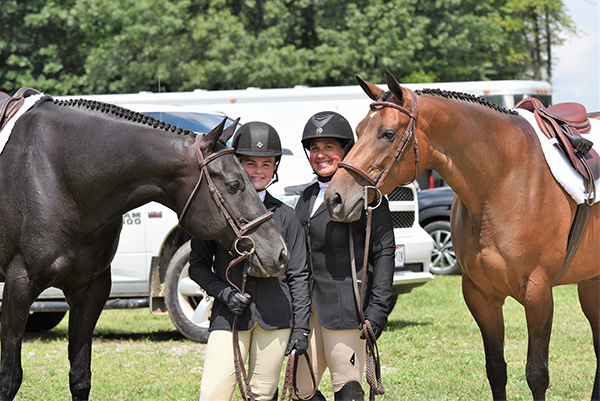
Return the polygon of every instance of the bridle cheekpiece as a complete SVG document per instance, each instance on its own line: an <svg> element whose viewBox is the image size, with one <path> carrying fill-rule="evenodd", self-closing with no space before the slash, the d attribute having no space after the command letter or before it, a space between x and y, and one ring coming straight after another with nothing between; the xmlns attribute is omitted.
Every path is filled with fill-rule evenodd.
<svg viewBox="0 0 600 401"><path fill-rule="evenodd" d="M342 161L338 163L338 167L343 168L355 174L366 181L369 185L365 185L365 196L364 194L365 210L367 207L368 189L375 189L379 195L379 202L376 207L380 205L382 196L379 189L395 162L399 160L412 136L413 140L415 157L415 175L412 181L416 180L418 171L418 147L416 135L416 126L418 114L418 102L415 94L411 89L405 88L410 93L412 102L412 110L410 111L399 105L391 102L383 101L377 101L370 104L371 111L379 111L386 107L393 108L405 114L409 117L409 122L400 142L393 156L385 168L381 170L379 174L373 179L363 170L347 162Z"/></svg>
<svg viewBox="0 0 600 401"><path fill-rule="evenodd" d="M255 241L250 237L245 235L248 231L264 222L273 216L273 212L268 212L245 224L241 224L232 212L221 194L214 184L207 167L210 162L221 156L234 152L233 147L227 147L219 151L212 153L205 158L200 149L200 140L203 135L197 135L195 145L196 154L200 170L200 176L182 211L179 216L179 223L181 224L191 202L200 188L203 177L205 175L209 190L215 202L219 208L237 237L230 250L231 255L234 250L239 257L236 261L238 262L251 254L255 251ZM243 238L251 241L252 247L250 251L239 251L238 244Z"/></svg>

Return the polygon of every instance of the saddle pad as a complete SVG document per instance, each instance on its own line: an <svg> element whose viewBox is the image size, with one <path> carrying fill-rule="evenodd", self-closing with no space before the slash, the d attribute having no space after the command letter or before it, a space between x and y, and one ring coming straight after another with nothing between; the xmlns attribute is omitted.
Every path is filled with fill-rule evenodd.
<svg viewBox="0 0 600 401"><path fill-rule="evenodd" d="M588 196L585 192L583 179L572 166L565 155L555 146L557 139L548 139L542 132L538 125L533 113L524 109L518 108L513 110L517 112L529 122L533 127L540 141L543 152L547 163L555 179L571 197L575 200L577 204L582 204ZM591 131L583 136L594 143L593 149L600 153L600 120L590 119L591 125ZM595 182L596 188L600 190L600 176ZM596 193L595 202L599 202L600 198Z"/></svg>
<svg viewBox="0 0 600 401"><path fill-rule="evenodd" d="M7 142L9 138L16 121L38 101L45 94L41 93L39 94L30 96L25 98L23 104L14 116L10 118L0 133L0 154L2 153Z"/></svg>

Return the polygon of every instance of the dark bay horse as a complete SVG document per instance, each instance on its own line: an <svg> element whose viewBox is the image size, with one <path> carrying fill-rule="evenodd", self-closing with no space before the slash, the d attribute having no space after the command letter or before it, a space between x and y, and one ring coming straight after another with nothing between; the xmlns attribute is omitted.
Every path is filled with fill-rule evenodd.
<svg viewBox="0 0 600 401"><path fill-rule="evenodd" d="M182 228L197 238L217 240L228 249L253 253L248 257L249 274L260 277L281 275L287 263L287 248L275 223L269 216L238 160L224 144L233 133L233 126L224 130L225 120L207 135L198 135L116 106L90 101L56 101L46 95L18 119L0 158L0 269L5 278L1 317L0 400L14 399L22 380L21 345L30 305L45 288L52 286L62 289L70 306L69 333L70 388L73 400L88 400L91 377L90 361L93 331L111 289L110 264L116 251L124 213L150 201L157 201L177 212ZM244 237L238 243L236 231Z"/></svg>
<svg viewBox="0 0 600 401"><path fill-rule="evenodd" d="M436 171L456 192L451 219L451 233L455 250L462 272L462 289L465 300L481 331L485 350L487 374L494 400L506 400L507 371L503 354L504 338L503 304L509 295L524 306L528 330L527 381L535 400L544 400L549 381L548 352L553 315L553 283L565 259L568 235L576 210L576 203L556 182L547 165L532 126L513 112L499 108L479 98L454 92L424 91L414 95L388 74L388 92L359 79L359 83L374 102L366 117L357 126L358 141L344 160L347 164L336 172L325 195L325 201L331 217L338 221L353 221L359 217L363 206L364 186L373 185L382 177L380 190L385 194L397 186L411 181L427 167ZM581 307L592 328L594 349L598 360L600 341L600 206L594 204L585 233L572 263L557 285L577 283ZM398 161L390 162L404 136L406 146ZM592 400L600 399L598 370L597 366ZM375 197L375 191L369 191L369 201ZM406 133L409 126L415 131Z"/></svg>

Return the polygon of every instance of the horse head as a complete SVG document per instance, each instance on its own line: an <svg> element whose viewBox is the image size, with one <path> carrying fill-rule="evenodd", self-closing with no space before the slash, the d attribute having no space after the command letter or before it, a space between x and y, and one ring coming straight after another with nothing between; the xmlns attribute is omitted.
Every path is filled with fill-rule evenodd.
<svg viewBox="0 0 600 401"><path fill-rule="evenodd" d="M189 196L188 201L179 215L181 226L191 235L204 240L215 239L235 257L248 257L248 274L257 277L277 276L284 271L288 260L288 251L279 229L257 194L247 174L233 153L233 149L225 145L234 132L237 121L224 130L224 121L205 135L197 138L196 147L197 158L200 165L200 178L195 174L196 183L188 179Z"/></svg>
<svg viewBox="0 0 600 401"><path fill-rule="evenodd" d="M416 123L418 112L418 105L415 94L408 89L400 86L397 81L391 74L387 73L388 92L357 77L358 82L367 95L374 100L367 115L358 125L356 129L358 140L337 170L325 195L325 202L330 216L334 221L351 222L360 218L364 202L371 203L376 198L392 191L396 186L413 181L422 171L423 167L418 162L421 153L417 154ZM412 147L415 152L409 151Z"/></svg>

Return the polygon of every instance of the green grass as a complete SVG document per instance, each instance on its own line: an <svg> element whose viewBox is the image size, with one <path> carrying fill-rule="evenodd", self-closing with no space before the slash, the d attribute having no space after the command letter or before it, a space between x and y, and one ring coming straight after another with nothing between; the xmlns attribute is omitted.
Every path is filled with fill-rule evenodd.
<svg viewBox="0 0 600 401"><path fill-rule="evenodd" d="M460 288L460 277L441 277L400 297L385 332L378 342L382 363L383 378L386 394L376 400L492 400L484 368L485 363L480 333L463 300ZM146 309L120 311L110 310L103 312L95 332L92 363L92 400L197 400L201 379L205 346L184 339L175 331L168 316L151 316ZM547 400L589 400L596 365L589 326L578 305L575 285L555 288L555 315L550 351L550 384ZM69 400L67 346L66 336L67 318L55 330L39 335L27 335L23 345L24 380L16 400ZM523 308L510 298L504 308L506 323L506 340L505 355L508 365L508 400L532 400L525 378L527 334ZM333 398L327 373L321 388L329 400Z"/></svg>

